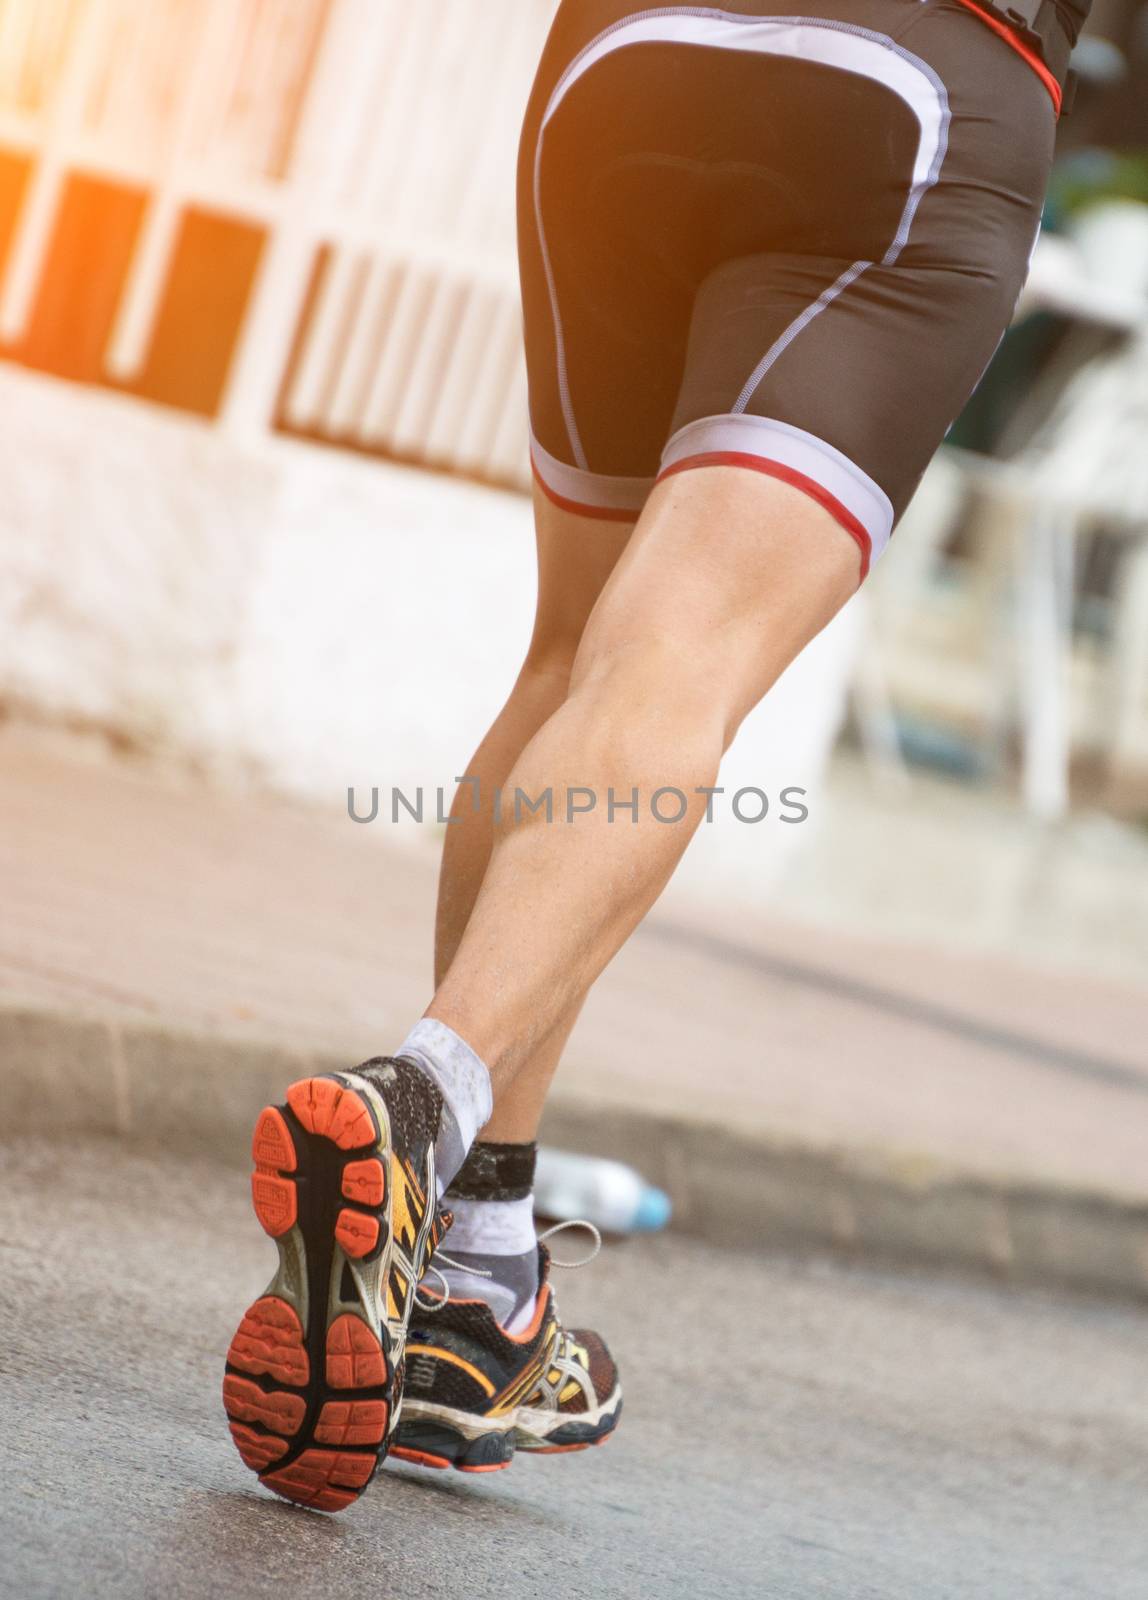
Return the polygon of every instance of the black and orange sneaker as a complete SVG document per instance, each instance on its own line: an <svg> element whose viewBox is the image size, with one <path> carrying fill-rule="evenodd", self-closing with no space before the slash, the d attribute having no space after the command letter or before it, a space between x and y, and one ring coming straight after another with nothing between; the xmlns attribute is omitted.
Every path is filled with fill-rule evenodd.
<svg viewBox="0 0 1148 1600"><path fill-rule="evenodd" d="M254 1131L252 1193L256 1216L279 1249L279 1267L266 1291L249 1307L229 1347L223 1387L224 1403L238 1452L264 1485L287 1499L326 1511L339 1511L360 1496L384 1457L397 1424L407 1327L418 1283L450 1219L436 1208L435 1144L443 1107L436 1086L410 1062L379 1057L348 1073L302 1079L287 1090L286 1105L264 1108Z"/></svg>
<svg viewBox="0 0 1148 1600"><path fill-rule="evenodd" d="M408 1344L405 1395L398 1430L390 1453L395 1459L467 1472L491 1472L509 1466L516 1450L558 1454L577 1451L606 1442L618 1422L623 1396L615 1365L603 1340L595 1332L562 1328L549 1281L550 1258L545 1246L540 1243L540 1288L531 1325L517 1336L506 1333L484 1301L449 1298L430 1315L420 1299Z"/></svg>

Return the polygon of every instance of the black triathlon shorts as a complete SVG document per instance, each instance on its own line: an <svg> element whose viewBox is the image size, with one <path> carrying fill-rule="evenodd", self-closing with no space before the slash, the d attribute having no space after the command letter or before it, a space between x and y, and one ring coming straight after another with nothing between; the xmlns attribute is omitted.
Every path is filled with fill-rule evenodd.
<svg viewBox="0 0 1148 1600"><path fill-rule="evenodd" d="M1028 268L1053 152L1057 85L962 0L794 0L726 0L725 6L670 5L639 9L623 0L564 0L545 49L522 132L519 184L519 233L535 476L556 503L590 516L633 521L658 478L702 465L728 464L758 470L809 493L857 539L864 573L882 551L930 459L981 377L1010 320Z"/></svg>

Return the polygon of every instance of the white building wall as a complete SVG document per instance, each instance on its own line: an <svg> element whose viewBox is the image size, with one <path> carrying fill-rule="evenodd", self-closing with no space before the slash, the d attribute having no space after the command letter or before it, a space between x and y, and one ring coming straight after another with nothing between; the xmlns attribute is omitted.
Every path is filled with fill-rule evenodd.
<svg viewBox="0 0 1148 1600"><path fill-rule="evenodd" d="M347 785L449 787L512 683L530 632L534 592L531 516L527 498L283 439L241 445L209 426L126 399L0 366L0 409L6 434L6 489L0 500L0 699L46 718L95 725L151 749L169 750L230 781L252 780L342 810ZM757 786L769 793L774 811L761 826L732 823L724 805L691 856L690 876L708 895L753 897L770 882L787 851L813 836L826 758L842 711L857 623L849 610L804 656L744 729L722 772L726 787ZM777 821L777 795L787 783L810 790L811 823L797 828Z"/></svg>

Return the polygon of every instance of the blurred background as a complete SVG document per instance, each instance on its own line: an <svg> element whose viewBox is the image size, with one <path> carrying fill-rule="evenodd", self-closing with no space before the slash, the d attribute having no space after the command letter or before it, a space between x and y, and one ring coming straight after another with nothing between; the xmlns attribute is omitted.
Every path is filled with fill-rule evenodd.
<svg viewBox="0 0 1148 1600"><path fill-rule="evenodd" d="M447 792L510 684L530 630L534 579L513 209L517 129L554 0L2 0L0 24L0 410L0 697L7 719L9 918L0 972L12 998L157 1016L337 1049L399 1037L426 997L439 785ZM756 826L719 807L645 934L605 981L573 1048L568 1093L651 1106L687 1124L726 1125L751 1083L766 1130L1007 1167L1038 1123L1052 1147L1031 1163L1079 1159L1074 1093L1145 1086L1148 955L1148 5L1097 0L1028 289L995 364L928 475L875 579L811 647L745 727L722 772L726 788L758 787L772 804ZM729 1085L699 1084L692 1068L706 1006L731 1017ZM1097 1182L1144 1120L1097 1098ZM423 824L391 825L391 787L428 796ZM270 850L271 816L328 830ZM1053 1061L1044 1078L1003 1095L1009 1064ZM350 785L364 814L378 785L380 820L360 829L345 814ZM148 783L192 806L161 825ZM805 790L806 823L781 821L784 788ZM578 1126L577 1137L628 1151L637 1137ZM690 1216L664 1150L647 1158ZM1059 1108L1033 1118L1038 1091Z"/></svg>

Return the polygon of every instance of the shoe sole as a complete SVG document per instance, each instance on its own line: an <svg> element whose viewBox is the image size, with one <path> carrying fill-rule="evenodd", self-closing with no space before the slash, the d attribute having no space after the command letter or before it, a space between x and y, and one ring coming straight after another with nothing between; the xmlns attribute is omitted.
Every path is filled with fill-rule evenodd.
<svg viewBox="0 0 1148 1600"><path fill-rule="evenodd" d="M450 1468L464 1472L489 1472L509 1468L518 1450L533 1455L570 1454L603 1445L611 1439L623 1409L620 1385L600 1409L598 1421L589 1423L572 1416L546 1432L532 1431L521 1415L508 1421L504 1429L481 1432L482 1417L466 1418L466 1430L450 1421L447 1408L409 1403L403 1417L397 1441L389 1451L392 1459L439 1470ZM541 1426L548 1426L557 1419L547 1416Z"/></svg>
<svg viewBox="0 0 1148 1600"><path fill-rule="evenodd" d="M265 1107L253 1134L252 1199L256 1217L279 1247L279 1267L268 1289L247 1310L228 1350L223 1397L233 1439L244 1462L267 1488L297 1504L333 1513L348 1507L364 1492L386 1453L388 1432L397 1402L396 1373L402 1351L392 1351L390 1331L379 1315L379 1283L387 1284L391 1250L389 1191L392 1183L389 1130L381 1099L336 1077L302 1079L288 1088L286 1105Z"/></svg>

